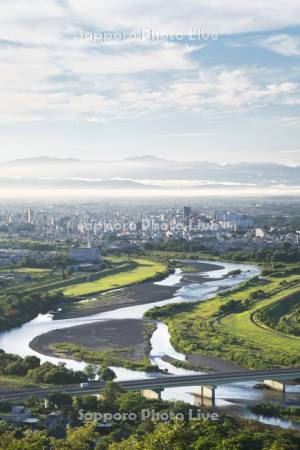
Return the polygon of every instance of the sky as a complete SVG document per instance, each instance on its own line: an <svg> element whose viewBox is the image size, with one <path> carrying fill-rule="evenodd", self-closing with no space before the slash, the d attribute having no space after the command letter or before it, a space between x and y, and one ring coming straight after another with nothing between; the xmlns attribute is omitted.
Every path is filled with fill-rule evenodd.
<svg viewBox="0 0 300 450"><path fill-rule="evenodd" d="M199 0L147 0L27 0L1 0L0 31L0 161L38 156L71 157L86 159L120 159L136 155L151 154L169 159L190 160L207 160L219 162L253 161L269 161L300 165L300 0L226 0Z"/></svg>

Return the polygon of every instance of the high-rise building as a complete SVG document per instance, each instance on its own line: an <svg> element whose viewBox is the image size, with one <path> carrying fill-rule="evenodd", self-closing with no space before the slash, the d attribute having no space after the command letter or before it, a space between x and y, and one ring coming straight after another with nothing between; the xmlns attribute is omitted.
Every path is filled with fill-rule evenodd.
<svg viewBox="0 0 300 450"><path fill-rule="evenodd" d="M30 208L27 212L27 222L30 224L34 223L33 222L34 217L34 213Z"/></svg>
<svg viewBox="0 0 300 450"><path fill-rule="evenodd" d="M183 211L184 218L189 218L191 215L192 210L191 207L187 206L184 206Z"/></svg>
<svg viewBox="0 0 300 450"><path fill-rule="evenodd" d="M92 248L93 246L93 231L91 228L87 230L87 246L88 248Z"/></svg>
<svg viewBox="0 0 300 450"><path fill-rule="evenodd" d="M190 220L192 210L191 207L187 206L184 206L183 210L184 222L187 225L189 222L189 218Z"/></svg>

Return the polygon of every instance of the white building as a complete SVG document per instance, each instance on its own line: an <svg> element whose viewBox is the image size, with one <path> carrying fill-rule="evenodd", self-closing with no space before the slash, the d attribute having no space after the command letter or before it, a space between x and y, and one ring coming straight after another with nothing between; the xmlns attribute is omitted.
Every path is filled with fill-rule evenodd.
<svg viewBox="0 0 300 450"><path fill-rule="evenodd" d="M264 238L266 234L264 230L261 228L256 228L255 231L255 236L259 238Z"/></svg>
<svg viewBox="0 0 300 450"><path fill-rule="evenodd" d="M100 264L101 260L101 256L100 252L98 248L72 248L69 253L69 258L81 263L89 263Z"/></svg>

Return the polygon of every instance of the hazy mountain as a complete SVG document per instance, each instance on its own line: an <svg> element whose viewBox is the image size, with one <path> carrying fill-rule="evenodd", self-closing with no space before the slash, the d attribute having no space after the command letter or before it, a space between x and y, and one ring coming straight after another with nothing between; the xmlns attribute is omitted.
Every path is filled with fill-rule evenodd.
<svg viewBox="0 0 300 450"><path fill-rule="evenodd" d="M223 165L205 161L183 161L167 160L150 155L127 158L123 160L111 161L85 161L71 158L65 159L46 157L18 159L0 164L0 176L2 180L2 184L9 179L22 178L24 184L26 178L31 184L34 179L36 184L66 184L81 187L86 186L116 188L136 188L147 185L147 180L170 181L182 180L197 181L208 181L212 184L233 183L247 185L273 185L283 184L291 186L300 184L300 166L293 167L272 163L240 163Z"/></svg>
<svg viewBox="0 0 300 450"><path fill-rule="evenodd" d="M105 180L101 181L97 180L92 180L88 181L84 180L60 179L51 179L29 178L10 178L0 177L0 188L29 189L36 189L40 188L47 189L119 189L145 189L150 190L154 187L145 184L127 180Z"/></svg>

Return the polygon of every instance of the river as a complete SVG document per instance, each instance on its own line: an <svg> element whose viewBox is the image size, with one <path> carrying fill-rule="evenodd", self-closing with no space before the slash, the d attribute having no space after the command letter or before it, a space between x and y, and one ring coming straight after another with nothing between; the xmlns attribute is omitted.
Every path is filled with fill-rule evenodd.
<svg viewBox="0 0 300 450"><path fill-rule="evenodd" d="M42 355L30 348L29 344L34 337L53 330L91 323L95 321L106 321L112 319L142 319L145 312L154 306L161 306L173 303L202 301L214 297L218 291L222 291L233 288L242 282L254 276L259 274L259 268L250 265L219 262L222 268L205 273L207 281L199 283L180 284L182 276L181 269L176 269L174 274L168 276L157 284L179 287L172 298L158 302L126 307L89 316L69 319L53 320L52 314L40 314L34 319L26 323L22 326L0 334L0 346L5 352L17 354L21 356L34 355L38 356L42 362L49 361L55 364L63 362L70 368L81 371L86 365L82 362ZM254 418L262 422L287 428L300 428L297 424L285 420L269 418L250 414L246 404L266 401L280 401L284 400L292 404L299 404L300 398L300 386L288 386L285 394L269 391L252 389L256 382L238 383L218 387L216 394L216 407L222 410L250 418ZM184 361L185 355L177 352L172 346L167 326L159 321L151 339L152 349L150 355L151 363L158 365L160 369L167 369L170 374L186 374L195 372L175 367L162 359L166 355ZM195 403L198 399L192 394L197 390L193 386L181 388L168 388L163 393L163 399L175 399ZM117 380L134 379L163 375L151 374L112 366L117 375ZM232 276L228 275L230 271L241 269L241 273ZM209 263L209 261L198 261L203 262Z"/></svg>

